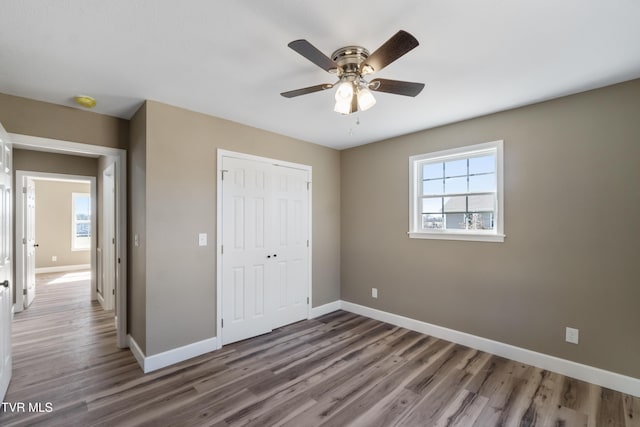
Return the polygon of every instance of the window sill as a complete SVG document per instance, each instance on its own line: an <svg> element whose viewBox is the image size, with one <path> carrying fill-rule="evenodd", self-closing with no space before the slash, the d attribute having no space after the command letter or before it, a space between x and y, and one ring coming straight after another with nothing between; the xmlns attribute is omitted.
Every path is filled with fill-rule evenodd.
<svg viewBox="0 0 640 427"><path fill-rule="evenodd" d="M410 238L423 239L450 240L466 241L489 242L495 242L500 243L504 242L505 234L482 234L478 233L474 234L470 233L435 232L409 232L408 234Z"/></svg>

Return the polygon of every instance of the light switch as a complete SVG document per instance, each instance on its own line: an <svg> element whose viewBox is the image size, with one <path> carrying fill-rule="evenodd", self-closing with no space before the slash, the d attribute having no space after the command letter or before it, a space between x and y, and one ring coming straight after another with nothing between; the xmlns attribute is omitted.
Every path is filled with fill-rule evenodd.
<svg viewBox="0 0 640 427"><path fill-rule="evenodd" d="M207 246L207 233L199 233L199 246Z"/></svg>

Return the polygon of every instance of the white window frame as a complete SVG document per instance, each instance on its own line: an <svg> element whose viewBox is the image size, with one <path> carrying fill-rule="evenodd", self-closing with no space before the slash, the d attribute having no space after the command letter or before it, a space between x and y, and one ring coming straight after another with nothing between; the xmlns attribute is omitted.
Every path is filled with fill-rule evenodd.
<svg viewBox="0 0 640 427"><path fill-rule="evenodd" d="M86 193L72 192L71 220L71 251L89 251L91 248L91 241L92 235L88 236L89 241L87 246L78 246L77 243L77 235L76 237L77 224L82 223L88 223L90 232L92 231L91 223L93 219L78 221L76 219L76 199L82 197L89 197L90 203L90 209L92 205L91 202L91 193ZM94 214L91 212L91 216Z"/></svg>
<svg viewBox="0 0 640 427"><path fill-rule="evenodd" d="M410 193L409 220L410 228L408 234L410 238L472 241L487 242L504 242L504 202L503 179L503 140L490 142L418 155L409 157L409 183ZM421 225L421 186L422 178L421 165L426 162L434 161L446 161L478 155L485 153L491 153L496 155L496 195L495 230L451 230L423 229Z"/></svg>

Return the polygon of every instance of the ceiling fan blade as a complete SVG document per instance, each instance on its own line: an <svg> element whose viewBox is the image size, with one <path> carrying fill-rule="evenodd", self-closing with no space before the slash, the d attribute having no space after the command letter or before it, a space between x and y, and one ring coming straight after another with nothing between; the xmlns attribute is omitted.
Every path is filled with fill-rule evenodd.
<svg viewBox="0 0 640 427"><path fill-rule="evenodd" d="M282 97L291 98L302 95L313 93L332 88L334 84L321 84L313 86L299 89L285 92L281 93Z"/></svg>
<svg viewBox="0 0 640 427"><path fill-rule="evenodd" d="M288 44L289 47L321 68L327 71L333 70L338 68L337 64L305 39L301 39L293 41Z"/></svg>
<svg viewBox="0 0 640 427"><path fill-rule="evenodd" d="M368 72L378 72L388 65L419 45L417 39L407 32L402 29L388 40L360 64L360 72L366 71L365 66L370 66L373 70Z"/></svg>
<svg viewBox="0 0 640 427"><path fill-rule="evenodd" d="M369 84L369 88L375 91L407 96L415 97L421 92L425 85L424 83L420 83L385 79L374 79Z"/></svg>

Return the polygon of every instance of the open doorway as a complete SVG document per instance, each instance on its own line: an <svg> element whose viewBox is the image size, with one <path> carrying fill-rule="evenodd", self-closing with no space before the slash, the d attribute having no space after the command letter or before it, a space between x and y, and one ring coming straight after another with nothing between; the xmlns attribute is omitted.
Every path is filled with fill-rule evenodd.
<svg viewBox="0 0 640 427"><path fill-rule="evenodd" d="M120 348L128 347L127 331L126 238L126 151L122 149L16 134L10 134L14 148L32 153L45 152L52 154L97 158L97 171L93 177L97 182L93 194L98 196L92 198L92 211L100 221L109 217L110 226L95 221L91 235L97 237L91 242L92 289L95 298L106 306L110 304L115 316L117 344ZM16 258L20 255L22 242L16 238ZM103 193L110 193L111 197L103 198ZM56 172L65 172L58 166ZM16 186L20 185L16 178ZM109 274L109 266L113 266ZM19 285L16 280L16 290ZM106 177L107 183L102 182Z"/></svg>
<svg viewBox="0 0 640 427"><path fill-rule="evenodd" d="M16 187L23 190L18 192L16 199L16 296L15 312L19 312L29 307L36 296L36 274L82 271L88 271L90 275L90 285L91 299L98 299L96 247L96 221L95 217L97 192L95 177L58 174L28 171L16 171Z"/></svg>

